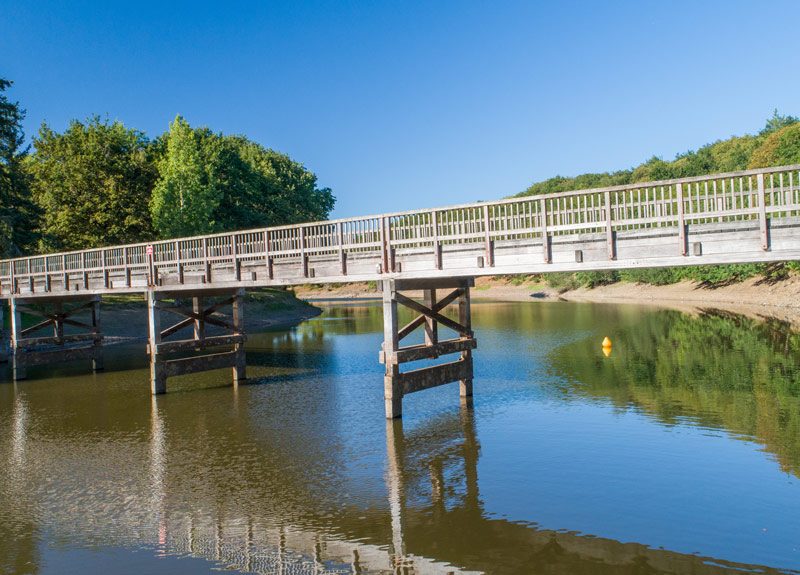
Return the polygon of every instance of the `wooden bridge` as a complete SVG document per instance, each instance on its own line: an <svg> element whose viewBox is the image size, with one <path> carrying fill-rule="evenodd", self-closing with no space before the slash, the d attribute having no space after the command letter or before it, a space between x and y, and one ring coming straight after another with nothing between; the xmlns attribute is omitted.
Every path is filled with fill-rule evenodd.
<svg viewBox="0 0 800 575"><path fill-rule="evenodd" d="M403 395L445 383L459 381L462 397L472 394L472 351L477 345L471 328L469 291L475 276L800 260L800 164L747 171L509 199L499 201L268 228L5 260L0 262L0 298L9 300L11 314L10 353L15 379L25 378L25 366L81 358L93 359L95 369L102 368L102 332L99 319L101 297L111 294L142 293L148 301L152 393L164 393L168 376L224 367L232 367L234 384L245 377L243 295L248 288L304 284L381 281L383 293L385 336L380 357L386 368L385 389L387 417L399 417ZM401 373L400 364L458 353L458 360ZM425 331L425 344L401 347L401 340L421 326ZM408 307L420 315L405 327L398 324L397 305ZM169 357L224 346L228 351L189 357ZM41 317L38 324L22 327L22 312ZM439 339L439 325L455 331L455 338ZM458 318L453 320L442 311L457 302ZM423 302L408 297L409 290L422 290ZM162 326L164 312L180 319ZM52 329L52 335L37 335L42 329ZM230 307L230 318L220 315Z"/></svg>

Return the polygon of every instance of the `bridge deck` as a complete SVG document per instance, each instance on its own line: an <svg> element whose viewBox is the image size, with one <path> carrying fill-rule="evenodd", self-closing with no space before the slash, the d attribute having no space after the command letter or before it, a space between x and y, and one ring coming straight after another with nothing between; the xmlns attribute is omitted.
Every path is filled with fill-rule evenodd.
<svg viewBox="0 0 800 575"><path fill-rule="evenodd" d="M278 227L28 257L0 261L0 298L52 298L72 292L99 294L166 290L170 291L341 282L591 270L745 262L761 262L800 259L800 164L732 173L528 197L491 202Z"/></svg>

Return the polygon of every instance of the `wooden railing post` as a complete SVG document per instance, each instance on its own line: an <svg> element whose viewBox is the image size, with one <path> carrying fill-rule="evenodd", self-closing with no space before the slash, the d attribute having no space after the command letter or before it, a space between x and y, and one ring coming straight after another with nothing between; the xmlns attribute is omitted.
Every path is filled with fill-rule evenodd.
<svg viewBox="0 0 800 575"><path fill-rule="evenodd" d="M299 229L300 251L301 257L302 269L303 277L308 277L308 260L306 255L305 246L305 229L302 225Z"/></svg>
<svg viewBox="0 0 800 575"><path fill-rule="evenodd" d="M180 240L176 240L174 243L176 265L179 284L184 284L185 279L184 276L184 267L182 262L181 255Z"/></svg>
<svg viewBox="0 0 800 575"><path fill-rule="evenodd" d="M606 216L606 235L608 259L612 260L616 259L616 254L614 233L612 225L611 200L610 191L605 191L604 197Z"/></svg>
<svg viewBox="0 0 800 575"><path fill-rule="evenodd" d="M347 275L347 268L346 253L344 249L344 238L342 224L341 222L337 222L336 226L338 249L338 253L340 265L341 275Z"/></svg>
<svg viewBox="0 0 800 575"><path fill-rule="evenodd" d="M82 268L83 288L88 290L89 286L89 276L87 266L86 252L82 252L81 257L82 255Z"/></svg>
<svg viewBox="0 0 800 575"><path fill-rule="evenodd" d="M127 246L123 248L123 263L124 283L125 287L131 287L131 277L129 265L129 254Z"/></svg>
<svg viewBox="0 0 800 575"><path fill-rule="evenodd" d="M485 249L486 263L488 267L494 267L494 247L493 242L491 239L491 223L488 205L483 205L483 212L484 232L485 240Z"/></svg>
<svg viewBox="0 0 800 575"><path fill-rule="evenodd" d="M45 279L45 292L51 292L51 279L49 271L49 260L48 256L44 256Z"/></svg>
<svg viewBox="0 0 800 575"><path fill-rule="evenodd" d="M208 239L204 237L202 240L203 257L204 271L204 281L206 284L210 284L212 280L212 266L209 260L208 249Z"/></svg>
<svg viewBox="0 0 800 575"><path fill-rule="evenodd" d="M381 273L387 273L391 271L389 267L388 238L387 239L386 220L385 216L379 219L379 239L381 246Z"/></svg>
<svg viewBox="0 0 800 575"><path fill-rule="evenodd" d="M105 289L109 289L111 287L110 282L110 274L106 264L107 264L106 259L106 250L102 248L101 253L101 264L103 281L103 285Z"/></svg>
<svg viewBox="0 0 800 575"><path fill-rule="evenodd" d="M236 281L241 281L241 263L238 257L238 247L236 238L236 234L232 234L230 237L232 258L233 262L234 270L234 277Z"/></svg>
<svg viewBox="0 0 800 575"><path fill-rule="evenodd" d="M676 183L677 209L679 239L681 246L681 252L683 256L687 256L688 252L687 236L686 231L684 201L683 188L681 183Z"/></svg>
<svg viewBox="0 0 800 575"><path fill-rule="evenodd" d="M539 203L541 232L543 247L543 259L544 263L551 263L552 256L551 255L551 251L550 238L547 229L547 213L546 200L542 198Z"/></svg>
<svg viewBox="0 0 800 575"><path fill-rule="evenodd" d="M764 174L760 172L757 176L758 197L759 205L759 224L762 250L767 251L770 249L769 233L766 211L766 199L764 179Z"/></svg>
<svg viewBox="0 0 800 575"><path fill-rule="evenodd" d="M269 230L265 230L264 232L265 264L266 262L267 275L268 279L273 279L273 274L272 259L270 255L270 234Z"/></svg>
<svg viewBox="0 0 800 575"><path fill-rule="evenodd" d="M437 211L433 209L431 216L434 257L435 267L438 271L442 269L442 252L438 234L438 218Z"/></svg>

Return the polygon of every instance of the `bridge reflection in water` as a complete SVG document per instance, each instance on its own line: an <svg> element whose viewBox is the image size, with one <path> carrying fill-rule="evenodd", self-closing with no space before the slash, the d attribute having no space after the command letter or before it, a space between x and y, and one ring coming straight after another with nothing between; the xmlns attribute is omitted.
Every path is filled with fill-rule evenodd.
<svg viewBox="0 0 800 575"><path fill-rule="evenodd" d="M444 413L407 432L400 420L386 421L385 501L368 497L363 506L343 505L337 510L328 509L302 471L318 454L314 445L308 445L307 461L282 460L277 453L251 452L239 464L248 471L241 477L219 444L196 456L210 472L193 478L180 475L181 458L189 458L193 443L180 424L153 399L146 434L123 433L124 441L108 443L101 437L76 429L71 442L64 430L75 425L74 416L65 415L60 422L41 422L31 429L29 402L24 392L15 389L10 413L4 414L2 436L9 438L1 453L6 470L2 491L5 497L27 501L4 512L0 537L0 565L20 573L37 573L41 550L38 504L31 494L42 496L49 486L26 483L25 478L36 476L43 461L68 484L59 491L68 494L60 506L48 510L47 522L54 523L59 539L87 546L150 546L158 556L197 556L234 570L266 574L403 573L528 573L533 567L547 573L723 574L751 567L574 533L546 530L487 515L481 502L478 473L480 448L474 415L466 397L459 411ZM192 419L190 427L199 436L210 436L221 422L211 411ZM238 394L229 397L229 409L240 412ZM77 496L69 487L91 485L91 490ZM120 477L129 481L121 500ZM258 432L248 425L234 434ZM285 481L274 481L276 475L285 474ZM145 472L139 469L141 460L147 462ZM13 514L21 509L28 512L22 516Z"/></svg>

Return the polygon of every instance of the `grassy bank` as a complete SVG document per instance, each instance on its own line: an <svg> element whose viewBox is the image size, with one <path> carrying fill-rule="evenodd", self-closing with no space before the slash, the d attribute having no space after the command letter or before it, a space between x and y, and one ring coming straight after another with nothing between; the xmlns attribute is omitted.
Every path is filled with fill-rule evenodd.
<svg viewBox="0 0 800 575"><path fill-rule="evenodd" d="M694 282L704 287L715 288L734 284L753 278L762 280L766 283L772 283L783 280L800 273L800 261L770 264L744 264L693 266L676 268L658 268L566 273L553 273L530 276L514 276L514 281L522 283L528 282L533 283L541 282L560 292L564 292L580 288L591 288L623 282L662 286L688 281Z"/></svg>

